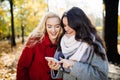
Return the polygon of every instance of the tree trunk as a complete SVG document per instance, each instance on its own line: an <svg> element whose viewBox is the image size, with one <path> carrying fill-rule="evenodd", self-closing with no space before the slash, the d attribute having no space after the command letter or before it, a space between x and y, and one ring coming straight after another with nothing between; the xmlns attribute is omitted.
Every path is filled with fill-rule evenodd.
<svg viewBox="0 0 120 80"><path fill-rule="evenodd" d="M118 52L117 46L118 42L117 44L118 29L118 6L119 0L104 0L105 6L105 19L104 34L105 32L104 37L106 45L107 51L108 60L113 62L114 63L120 63L120 56Z"/></svg>
<svg viewBox="0 0 120 80"><path fill-rule="evenodd" d="M22 37L22 44L24 44L24 27L25 26L21 25Z"/></svg>
<svg viewBox="0 0 120 80"><path fill-rule="evenodd" d="M10 2L10 7L11 11L10 9L11 15L11 29L12 33L11 40L11 47L16 46L15 37L14 25L14 21L13 10L13 0L9 0Z"/></svg>

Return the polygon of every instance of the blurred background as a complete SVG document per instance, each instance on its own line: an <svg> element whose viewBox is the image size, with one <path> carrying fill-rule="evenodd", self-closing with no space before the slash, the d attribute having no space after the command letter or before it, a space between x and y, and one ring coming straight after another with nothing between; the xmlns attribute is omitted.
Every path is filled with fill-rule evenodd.
<svg viewBox="0 0 120 80"><path fill-rule="evenodd" d="M119 0L73 0L0 0L0 80L16 80L16 72L17 62L20 56L22 49L24 46L25 41L26 41L28 36L35 27L37 26L41 19L45 14L45 13L50 11L56 13L61 17L63 13L69 9L74 6L80 7L87 15L95 26L97 30L99 35L105 40L105 42L107 49L107 54L110 65L109 66L110 70L109 71L109 79L112 80L120 80L120 34L120 11Z"/></svg>

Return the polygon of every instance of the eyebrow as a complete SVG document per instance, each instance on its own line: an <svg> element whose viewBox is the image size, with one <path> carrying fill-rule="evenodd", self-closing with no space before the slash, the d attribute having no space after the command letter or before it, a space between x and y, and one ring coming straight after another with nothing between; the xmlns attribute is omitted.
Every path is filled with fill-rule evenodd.
<svg viewBox="0 0 120 80"><path fill-rule="evenodd" d="M50 24L45 24L48 25L52 25ZM61 25L59 24L54 24L57 25Z"/></svg>

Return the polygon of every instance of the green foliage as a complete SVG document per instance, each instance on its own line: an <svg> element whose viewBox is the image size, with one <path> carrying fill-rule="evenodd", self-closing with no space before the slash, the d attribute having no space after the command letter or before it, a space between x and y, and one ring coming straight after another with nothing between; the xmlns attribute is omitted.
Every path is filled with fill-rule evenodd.
<svg viewBox="0 0 120 80"><path fill-rule="evenodd" d="M14 14L14 21L15 33L16 37L17 35L21 35L22 31L21 33L22 29L21 31L21 26L25 27L24 28L25 35L29 35L30 32L36 27L39 22L41 18L45 13L46 12L47 4L43 1L45 0L14 0L14 4L13 2L14 6L13 8ZM10 4L9 3L4 3L4 2L3 0L2 2L0 5L0 38L2 38L7 36L11 34L10 29L11 31L11 27L10 24L11 26L10 22L11 24L10 20L11 22L10 8L6 8L11 6L5 6ZM3 2L4 4L5 4L7 5L2 5Z"/></svg>

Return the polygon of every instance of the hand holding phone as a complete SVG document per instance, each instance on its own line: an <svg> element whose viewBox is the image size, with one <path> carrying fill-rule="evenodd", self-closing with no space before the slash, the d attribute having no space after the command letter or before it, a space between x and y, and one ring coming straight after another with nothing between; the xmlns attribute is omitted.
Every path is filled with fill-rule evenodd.
<svg viewBox="0 0 120 80"><path fill-rule="evenodd" d="M45 58L48 62L49 69L50 68L53 70L58 70L60 66L59 61L56 59L52 57L45 57Z"/></svg>
<svg viewBox="0 0 120 80"><path fill-rule="evenodd" d="M44 58L48 61L53 61L58 62L58 60L52 57L46 57Z"/></svg>

